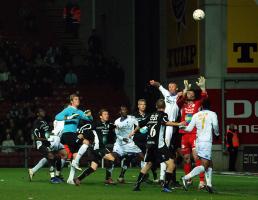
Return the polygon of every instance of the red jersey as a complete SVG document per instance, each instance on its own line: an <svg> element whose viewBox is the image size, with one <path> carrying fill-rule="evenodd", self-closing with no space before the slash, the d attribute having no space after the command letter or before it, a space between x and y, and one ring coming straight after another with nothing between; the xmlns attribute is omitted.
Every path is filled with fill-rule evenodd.
<svg viewBox="0 0 258 200"><path fill-rule="evenodd" d="M177 102L178 105L181 109L181 122L185 121L187 126L191 121L193 116L193 115L199 111L203 100L208 97L206 92L202 92L201 94L201 98L199 99L197 99L191 102L187 102L185 98L183 97L179 98ZM186 134L184 133L196 134L196 128L195 128L190 132L186 132L180 128L179 133Z"/></svg>

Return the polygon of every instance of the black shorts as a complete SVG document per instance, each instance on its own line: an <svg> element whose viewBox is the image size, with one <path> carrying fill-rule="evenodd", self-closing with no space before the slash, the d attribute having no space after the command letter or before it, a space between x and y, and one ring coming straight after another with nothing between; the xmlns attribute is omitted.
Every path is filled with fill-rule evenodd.
<svg viewBox="0 0 258 200"><path fill-rule="evenodd" d="M170 158L170 154L169 149L165 146L161 148L157 148L156 146L149 146L151 147L147 147L146 153L144 159L145 162L152 162L154 164L161 163L169 160Z"/></svg>
<svg viewBox="0 0 258 200"><path fill-rule="evenodd" d="M41 145L38 150L43 157L48 158L48 155L51 151L49 147L45 145Z"/></svg>
<svg viewBox="0 0 258 200"><path fill-rule="evenodd" d="M82 132L84 139L88 140L90 144L93 144L94 142L95 136L92 130L86 130L88 131L84 131L83 134Z"/></svg>
<svg viewBox="0 0 258 200"><path fill-rule="evenodd" d="M92 148L88 148L87 151L87 160L89 161L93 161L98 164L100 164L100 162L105 155L111 153L107 148L103 148L95 150Z"/></svg>
<svg viewBox="0 0 258 200"><path fill-rule="evenodd" d="M61 143L65 145L68 145L69 149L70 149L71 153L77 153L80 147L81 143L81 142L78 138L76 133L70 132L65 132L67 133L63 133L61 139Z"/></svg>
<svg viewBox="0 0 258 200"><path fill-rule="evenodd" d="M146 141L144 142L136 140L134 140L135 144L140 148L143 154L145 154L146 150Z"/></svg>

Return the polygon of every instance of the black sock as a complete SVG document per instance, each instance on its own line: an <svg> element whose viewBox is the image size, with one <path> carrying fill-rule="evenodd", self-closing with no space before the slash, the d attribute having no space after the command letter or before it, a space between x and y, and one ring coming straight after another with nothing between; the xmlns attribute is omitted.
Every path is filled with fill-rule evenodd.
<svg viewBox="0 0 258 200"><path fill-rule="evenodd" d="M80 180L81 180L88 176L95 171L93 168L90 167L86 169L78 176L79 181Z"/></svg>
<svg viewBox="0 0 258 200"><path fill-rule="evenodd" d="M166 172L165 175L165 179L164 188L168 188L173 175L171 174L173 173Z"/></svg>
<svg viewBox="0 0 258 200"><path fill-rule="evenodd" d="M137 182L136 183L136 187L138 187L139 188L141 183L142 183L145 177L145 173L144 175L141 171L138 176Z"/></svg>
<svg viewBox="0 0 258 200"><path fill-rule="evenodd" d="M152 167L154 168L151 168L152 173L153 175L153 179L156 180L157 179L157 175L156 168Z"/></svg>
<svg viewBox="0 0 258 200"><path fill-rule="evenodd" d="M55 166L55 160L53 159L48 159L49 171L51 178L55 177L54 176Z"/></svg>
<svg viewBox="0 0 258 200"><path fill-rule="evenodd" d="M172 182L175 183L176 183L176 168L175 168L172 174Z"/></svg>
<svg viewBox="0 0 258 200"><path fill-rule="evenodd" d="M121 172L119 176L120 178L124 178L125 173L127 168L122 167L124 168L121 169Z"/></svg>
<svg viewBox="0 0 258 200"><path fill-rule="evenodd" d="M56 161L56 169L57 171L61 171L61 158L58 158Z"/></svg>
<svg viewBox="0 0 258 200"><path fill-rule="evenodd" d="M112 171L114 166L114 162L112 161L107 161L106 166L106 180L110 179L112 176Z"/></svg>

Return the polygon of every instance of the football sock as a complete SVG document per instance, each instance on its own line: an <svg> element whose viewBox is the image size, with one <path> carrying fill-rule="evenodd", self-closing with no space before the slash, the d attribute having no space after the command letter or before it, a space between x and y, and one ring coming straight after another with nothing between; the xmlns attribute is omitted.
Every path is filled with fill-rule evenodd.
<svg viewBox="0 0 258 200"><path fill-rule="evenodd" d="M208 187L209 186L212 187L212 182L211 184L212 180L212 168L209 167L205 172L206 183Z"/></svg>
<svg viewBox="0 0 258 200"><path fill-rule="evenodd" d="M75 171L76 171L74 167L72 165L70 168L70 173L68 179L69 180L73 180L73 179L75 175Z"/></svg>
<svg viewBox="0 0 258 200"><path fill-rule="evenodd" d="M136 187L138 187L139 188L141 183L142 183L145 177L145 173L144 175L141 171L138 176L137 182L136 183Z"/></svg>
<svg viewBox="0 0 258 200"><path fill-rule="evenodd" d="M200 166L195 167L191 172L184 176L185 179L188 180L197 175L200 174L200 173L205 171L205 170L204 166L200 165Z"/></svg>
<svg viewBox="0 0 258 200"><path fill-rule="evenodd" d="M48 162L46 158L42 158L37 164L38 165L36 165L32 168L32 172L35 173L41 168Z"/></svg>
<svg viewBox="0 0 258 200"><path fill-rule="evenodd" d="M78 178L80 181L86 177L88 176L95 171L93 168L90 167L86 169L78 176Z"/></svg>
<svg viewBox="0 0 258 200"><path fill-rule="evenodd" d="M160 180L163 180L164 181L166 169L166 163L164 162L163 161L160 165Z"/></svg>
<svg viewBox="0 0 258 200"><path fill-rule="evenodd" d="M191 171L191 163L184 163L184 170L185 174L189 174Z"/></svg>
<svg viewBox="0 0 258 200"><path fill-rule="evenodd" d="M112 173L114 166L114 162L112 161L108 161L106 167L106 180L107 180L112 177Z"/></svg>
<svg viewBox="0 0 258 200"><path fill-rule="evenodd" d="M88 146L87 144L83 144L80 148L76 156L75 161L76 163L80 163L79 162L81 158L87 150Z"/></svg>
<svg viewBox="0 0 258 200"><path fill-rule="evenodd" d="M173 173L166 172L165 175L165 179L164 188L169 188L169 185L171 181L173 175L171 174Z"/></svg>
<svg viewBox="0 0 258 200"><path fill-rule="evenodd" d="M204 182L205 177L204 173L200 173L199 176L200 181ZM195 164L196 166L200 166L201 164L201 160L199 159L197 160L196 160Z"/></svg>

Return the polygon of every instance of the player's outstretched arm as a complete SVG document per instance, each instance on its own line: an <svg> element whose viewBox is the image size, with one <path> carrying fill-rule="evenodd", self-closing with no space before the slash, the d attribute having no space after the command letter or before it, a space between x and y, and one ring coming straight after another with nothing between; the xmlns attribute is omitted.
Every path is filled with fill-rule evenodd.
<svg viewBox="0 0 258 200"><path fill-rule="evenodd" d="M127 136L130 138L137 132L140 130L140 126L138 126Z"/></svg>
<svg viewBox="0 0 258 200"><path fill-rule="evenodd" d="M158 88L162 85L160 83L154 80L151 80L149 81L150 85L151 85Z"/></svg>
<svg viewBox="0 0 258 200"><path fill-rule="evenodd" d="M164 124L167 126L180 126L184 125L184 122L179 122L181 123L170 121L169 121Z"/></svg>

